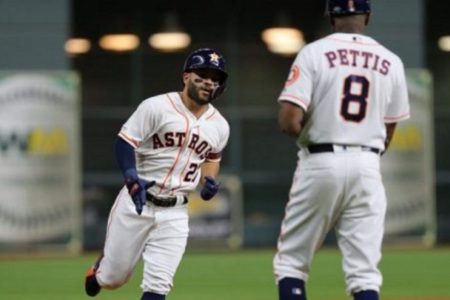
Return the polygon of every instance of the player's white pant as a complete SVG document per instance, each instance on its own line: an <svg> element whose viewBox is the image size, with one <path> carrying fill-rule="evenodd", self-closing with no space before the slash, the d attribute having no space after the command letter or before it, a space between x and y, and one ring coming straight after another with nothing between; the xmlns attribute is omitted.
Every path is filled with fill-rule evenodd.
<svg viewBox="0 0 450 300"><path fill-rule="evenodd" d="M290 198L287 204L278 244L278 250L274 260L274 270L277 281L284 277L300 278L307 282L314 253L321 245L328 231L335 228L338 244L343 256L343 268L348 294L369 289L379 291L382 281L382 277L378 268L378 264L381 258L381 248L384 229L384 222L386 207L386 198L379 167L380 159L377 154L366 151L350 151L309 154L306 149L299 153L299 160L290 192Z"/></svg>
<svg viewBox="0 0 450 300"><path fill-rule="evenodd" d="M188 235L188 220L187 205L166 208L149 205L145 206L141 216L137 215L135 208L126 188L123 188L117 197L109 217L103 256L98 269L96 277L101 286L107 288L116 288L124 284L130 277L141 255L144 261L144 274L141 287L144 292L151 292L167 295L172 288L174 275L184 253Z"/></svg>

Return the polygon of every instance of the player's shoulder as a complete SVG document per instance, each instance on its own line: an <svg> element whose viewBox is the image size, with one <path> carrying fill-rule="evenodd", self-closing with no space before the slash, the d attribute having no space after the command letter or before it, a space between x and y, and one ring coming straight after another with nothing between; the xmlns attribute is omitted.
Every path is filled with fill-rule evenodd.
<svg viewBox="0 0 450 300"><path fill-rule="evenodd" d="M206 113L206 119L215 123L220 127L226 129L224 130L229 130L229 124L228 122L221 112L211 104L209 109Z"/></svg>

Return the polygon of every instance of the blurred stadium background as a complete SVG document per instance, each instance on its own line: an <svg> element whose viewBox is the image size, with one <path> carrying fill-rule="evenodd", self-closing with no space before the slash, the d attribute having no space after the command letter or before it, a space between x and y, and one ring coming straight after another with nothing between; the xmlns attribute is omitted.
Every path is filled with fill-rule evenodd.
<svg viewBox="0 0 450 300"><path fill-rule="evenodd" d="M114 159L112 145L118 130L140 101L152 95L181 89L181 71L184 59L191 50L205 46L219 49L227 60L230 77L228 91L215 104L231 122L231 137L223 161L223 181L225 189L215 202L206 206L192 196L192 247L274 248L296 160L294 141L278 133L276 122L277 99L294 56L271 52L262 37L263 30L272 27L288 26L300 30L306 44L329 33L328 21L324 16L324 0L189 1L25 0L2 0L0 6L0 164L0 250L30 253L38 250L63 249L75 253L100 249L103 243L108 213L122 180ZM450 244L450 89L450 22L446 13L450 10L450 1L428 0L374 0L371 24L368 33L402 57L406 66L414 109L411 122L400 129L392 150L384 159L385 180L391 200L386 242L431 246L444 246ZM188 45L176 50L161 50L147 42L151 35L176 29L191 36ZM106 34L131 34L130 50L109 50L99 42ZM326 242L333 245L333 235Z"/></svg>
<svg viewBox="0 0 450 300"><path fill-rule="evenodd" d="M181 70L184 59L191 50L205 46L218 48L227 59L230 78L228 90L215 104L230 121L232 132L223 162L222 191L212 202L203 203L195 193L190 200L191 232L188 255L183 261L176 279L177 287L169 299L275 299L276 291L271 272L271 262L296 159L296 148L293 141L278 132L276 122L277 107L276 100L293 59L292 54L278 53L261 38L264 30L274 27L287 27L295 29L300 40L291 45L294 49L318 38L330 32L322 0L181 1L95 0L0 0L0 299L83 299L82 275L103 243L108 213L122 181L113 156L112 145L118 130L140 101L155 94L181 89ZM402 57L406 65L412 106L412 119L400 126L390 152L383 157L383 172L389 199L389 209L386 222L386 251L381 266L386 282L383 288L385 299L450 299L448 284L450 229L450 89L449 0L374 0L372 20L368 33ZM309 290L314 299L345 299L339 256L334 246L334 237L331 233L326 242L332 248L318 253ZM175 50L164 50L148 42L155 34L175 31L190 35L187 44ZM140 276L135 276L128 285L113 293L102 293L98 299L137 298ZM103 37L112 34L127 34L129 49L107 49Z"/></svg>

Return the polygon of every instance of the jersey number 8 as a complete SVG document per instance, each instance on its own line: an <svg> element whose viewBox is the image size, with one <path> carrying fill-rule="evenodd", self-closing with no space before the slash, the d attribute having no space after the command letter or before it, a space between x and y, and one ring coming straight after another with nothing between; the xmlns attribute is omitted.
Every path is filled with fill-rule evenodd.
<svg viewBox="0 0 450 300"><path fill-rule="evenodd" d="M344 96L342 100L341 109L340 113L345 120L353 122L359 122L363 120L366 115L367 105L367 101L369 90L369 82L367 78L363 76L351 75L345 79L344 86ZM353 88L358 84L360 88L357 93ZM358 107L355 109L355 105Z"/></svg>

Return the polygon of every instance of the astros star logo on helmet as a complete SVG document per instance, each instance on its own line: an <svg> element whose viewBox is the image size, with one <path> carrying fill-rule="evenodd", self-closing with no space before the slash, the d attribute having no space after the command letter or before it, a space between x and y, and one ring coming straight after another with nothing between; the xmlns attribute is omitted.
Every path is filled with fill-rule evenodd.
<svg viewBox="0 0 450 300"><path fill-rule="evenodd" d="M210 62L215 64L218 65L219 63L219 58L220 58L218 54L214 52L214 53L209 54L210 58Z"/></svg>

